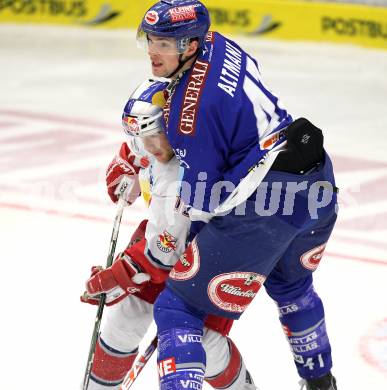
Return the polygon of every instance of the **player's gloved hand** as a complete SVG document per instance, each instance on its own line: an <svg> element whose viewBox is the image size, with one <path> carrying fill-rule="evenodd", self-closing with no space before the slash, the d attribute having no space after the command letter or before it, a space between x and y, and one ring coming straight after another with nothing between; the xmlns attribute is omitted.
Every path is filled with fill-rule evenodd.
<svg viewBox="0 0 387 390"><path fill-rule="evenodd" d="M121 258L120 254L111 267L104 269L101 267L93 267L91 276L86 283L86 290L80 301L91 304L98 304L99 300L100 294L105 293L106 295L106 305L109 306L119 302L127 296L141 291L148 283L151 277L147 274L140 271L142 270L125 254Z"/></svg>
<svg viewBox="0 0 387 390"><path fill-rule="evenodd" d="M140 194L141 193L138 175L140 168L146 168L150 162L143 158L139 159L133 154L127 144L123 143L118 154L114 158L107 168L106 175L106 181L108 193L113 202L117 202L118 196L123 185L128 185L129 189L124 193L125 199L129 204L133 203Z"/></svg>
<svg viewBox="0 0 387 390"><path fill-rule="evenodd" d="M286 131L287 135L287 146L286 150L278 155L271 168L273 170L277 170L291 173L302 174L317 166L323 161L324 153L323 143L324 139L322 131L305 118L299 118L289 125Z"/></svg>
<svg viewBox="0 0 387 390"><path fill-rule="evenodd" d="M99 297L100 296L92 296L88 295L87 291L84 291L83 295L80 296L80 298L81 302L88 303L94 305L98 305L100 300ZM103 267L101 266L93 266L92 265L90 278L94 276L99 272L103 270Z"/></svg>

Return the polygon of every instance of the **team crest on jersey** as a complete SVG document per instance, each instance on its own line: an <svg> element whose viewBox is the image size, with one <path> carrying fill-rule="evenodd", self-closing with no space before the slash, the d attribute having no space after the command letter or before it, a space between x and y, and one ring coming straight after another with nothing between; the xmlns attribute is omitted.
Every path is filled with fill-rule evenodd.
<svg viewBox="0 0 387 390"><path fill-rule="evenodd" d="M206 78L209 70L210 64L205 61L197 60L191 72L184 95L184 98L181 110L178 128L178 132L183 135L193 136L196 130L197 110L199 106L201 96L205 83Z"/></svg>
<svg viewBox="0 0 387 390"><path fill-rule="evenodd" d="M155 25L159 20L159 16L157 12L152 10L150 11L148 11L145 16L145 21L150 25Z"/></svg>
<svg viewBox="0 0 387 390"><path fill-rule="evenodd" d="M307 269L312 271L316 270L322 258L326 245L326 243L323 244L318 246L314 248L303 254L300 258L301 263L303 267Z"/></svg>
<svg viewBox="0 0 387 390"><path fill-rule="evenodd" d="M122 120L122 123L126 133L129 135L134 135L132 136L138 135L139 129L138 123L136 118L129 116L124 116Z"/></svg>
<svg viewBox="0 0 387 390"><path fill-rule="evenodd" d="M170 272L169 277L175 280L188 280L192 278L196 275L199 270L200 266L200 258L199 251L196 239L194 239L183 254Z"/></svg>
<svg viewBox="0 0 387 390"><path fill-rule="evenodd" d="M196 13L195 9L193 5L189 5L191 6L182 6L173 8L169 10L170 15L172 23L183 21L191 20L195 20L196 18Z"/></svg>
<svg viewBox="0 0 387 390"><path fill-rule="evenodd" d="M172 235L165 230L164 231L163 233L159 235L157 242L157 246L159 250L165 253L169 253L176 250L176 245L177 239Z"/></svg>
<svg viewBox="0 0 387 390"><path fill-rule="evenodd" d="M243 313L247 307L256 295L266 278L265 276L251 272L232 272L218 275L211 280L208 286L208 295L213 304L219 308L225 311L237 313Z"/></svg>

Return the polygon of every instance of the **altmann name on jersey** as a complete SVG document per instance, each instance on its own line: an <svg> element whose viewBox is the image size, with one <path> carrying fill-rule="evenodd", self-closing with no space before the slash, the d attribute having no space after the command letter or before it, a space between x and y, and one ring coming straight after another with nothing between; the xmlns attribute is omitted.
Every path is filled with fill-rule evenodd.
<svg viewBox="0 0 387 390"><path fill-rule="evenodd" d="M251 290L245 291L243 291L240 287L236 287L226 283L222 283L220 287L221 287L221 291L235 296L250 298L254 298L256 295L256 293Z"/></svg>
<svg viewBox="0 0 387 390"><path fill-rule="evenodd" d="M220 88L232 97L233 97L238 83L241 70L242 56L240 50L227 41L226 42L226 46L225 57L220 77L219 78L218 87Z"/></svg>
<svg viewBox="0 0 387 390"><path fill-rule="evenodd" d="M178 132L184 135L189 135L191 136L195 134L196 127L197 109L199 105L200 98L209 69L209 63L201 60L197 60L191 72L185 93L181 112L180 116Z"/></svg>

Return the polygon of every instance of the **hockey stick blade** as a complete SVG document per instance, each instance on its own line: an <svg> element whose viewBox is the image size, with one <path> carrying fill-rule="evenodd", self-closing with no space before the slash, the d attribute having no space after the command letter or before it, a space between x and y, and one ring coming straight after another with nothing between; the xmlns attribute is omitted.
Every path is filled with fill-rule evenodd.
<svg viewBox="0 0 387 390"><path fill-rule="evenodd" d="M131 368L126 375L123 381L119 390L128 390L132 385L151 357L153 353L157 348L157 335L148 347L143 354L138 357Z"/></svg>

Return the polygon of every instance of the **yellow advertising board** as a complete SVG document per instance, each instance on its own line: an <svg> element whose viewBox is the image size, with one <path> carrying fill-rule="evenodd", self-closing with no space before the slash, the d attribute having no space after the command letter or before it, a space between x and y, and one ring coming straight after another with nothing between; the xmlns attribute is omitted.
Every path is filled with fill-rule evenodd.
<svg viewBox="0 0 387 390"><path fill-rule="evenodd" d="M373 47L387 48L387 8L346 4L291 1L258 1L240 0L236 2L225 0L221 2L222 6L214 6L218 2L210 0L206 2L211 12L213 25L225 32L233 32L237 30L252 35L257 35L283 39L298 40L329 41L358 44Z"/></svg>
<svg viewBox="0 0 387 390"><path fill-rule="evenodd" d="M277 0L278 1L262 0L202 0L210 11L213 30L231 34L240 33L256 36L292 40L328 41L358 44L370 47L375 47L387 49L387 8L361 5ZM118 0L0 0L0 22L46 23L97 26L108 28L136 28L144 12L156 1Z"/></svg>
<svg viewBox="0 0 387 390"><path fill-rule="evenodd" d="M155 1L121 0L0 0L0 22L10 22L31 23L85 25L99 26L107 28L118 28L133 27L137 26L143 14Z"/></svg>

